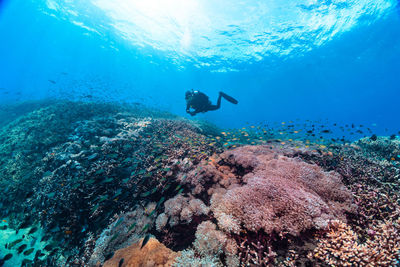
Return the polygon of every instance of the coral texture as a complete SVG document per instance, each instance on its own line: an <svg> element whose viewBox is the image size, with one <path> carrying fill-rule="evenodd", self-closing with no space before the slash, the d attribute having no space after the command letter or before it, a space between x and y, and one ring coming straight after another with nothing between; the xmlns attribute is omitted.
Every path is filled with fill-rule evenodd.
<svg viewBox="0 0 400 267"><path fill-rule="evenodd" d="M209 213L209 208L199 199L194 198L193 196L185 197L181 195L177 195L177 196L168 200L164 204L165 212L159 215L156 222L156 226L159 231L166 226L169 216L169 225L172 227L181 223L189 223L192 221L192 217L195 216L205 215Z"/></svg>
<svg viewBox="0 0 400 267"><path fill-rule="evenodd" d="M370 237L364 243L360 244L357 234L347 225L343 222L337 221L332 222L326 237L321 239L318 247L314 250L314 254L309 256L319 259L332 266L395 266L400 256L400 218L395 222L384 222L369 230Z"/></svg>
<svg viewBox="0 0 400 267"><path fill-rule="evenodd" d="M342 183L339 175L333 172L324 172L320 167L303 162L299 160L276 154L270 149L265 146L247 146L228 151L222 154L220 163L230 167L232 173L236 173L238 183L227 183L228 187L226 191L220 190L208 190L212 193L211 202L211 208L221 228L237 233L242 225L246 230L257 231L262 229L267 233L275 232L296 235L305 230L314 228L319 229L327 227L329 220L340 219L345 220L345 212L353 212L355 208L351 194ZM211 173L220 172L219 178L227 175L214 168ZM202 171L210 169L212 165L208 165ZM196 183L195 179L190 182Z"/></svg>
<svg viewBox="0 0 400 267"><path fill-rule="evenodd" d="M193 248L186 250L177 258L175 266L223 266L222 261L221 263L219 257L223 252L226 256L226 262L230 262L229 266L238 266L239 261L236 255L237 251L237 246L234 240L230 238L223 232L216 229L216 225L209 221L205 221L198 225L196 233L195 232L196 239L193 243Z"/></svg>
<svg viewBox="0 0 400 267"><path fill-rule="evenodd" d="M141 247L143 240L128 247L121 249L117 250L112 258L104 263L103 267L110 267L121 266L119 263L123 260L122 266L126 267L165 267L170 266L174 263L175 259L179 254L169 249L162 244L156 239L150 238L146 245L142 249Z"/></svg>

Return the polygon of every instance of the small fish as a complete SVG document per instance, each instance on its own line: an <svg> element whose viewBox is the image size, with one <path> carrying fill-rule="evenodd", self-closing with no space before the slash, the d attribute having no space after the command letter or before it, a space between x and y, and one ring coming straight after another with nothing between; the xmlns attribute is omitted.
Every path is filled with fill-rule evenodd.
<svg viewBox="0 0 400 267"><path fill-rule="evenodd" d="M124 217L121 217L117 222L114 227L115 228L119 226L124 220Z"/></svg>
<svg viewBox="0 0 400 267"><path fill-rule="evenodd" d="M49 251L51 251L53 247L53 245L51 244L49 244L45 246L44 249L44 250Z"/></svg>
<svg viewBox="0 0 400 267"><path fill-rule="evenodd" d="M53 84L55 84L57 83L53 80L51 80L49 79L48 81Z"/></svg>
<svg viewBox="0 0 400 267"><path fill-rule="evenodd" d="M27 220L23 222L18 228L18 230L27 228L28 226L29 228L30 222Z"/></svg>
<svg viewBox="0 0 400 267"><path fill-rule="evenodd" d="M142 192L141 197L146 197L150 195L151 193L151 191L148 191L143 193Z"/></svg>
<svg viewBox="0 0 400 267"><path fill-rule="evenodd" d="M35 258L36 259L45 255L45 254L42 253L41 250L37 250L39 251L36 251L34 259Z"/></svg>
<svg viewBox="0 0 400 267"><path fill-rule="evenodd" d="M17 248L18 254L20 254L27 246L28 245L24 244L22 245Z"/></svg>
<svg viewBox="0 0 400 267"><path fill-rule="evenodd" d="M4 256L3 261L6 261L12 258L13 256L13 254L9 253L8 254Z"/></svg>
<svg viewBox="0 0 400 267"><path fill-rule="evenodd" d="M122 267L123 261L124 263L124 258L121 258L119 262L118 267Z"/></svg>
<svg viewBox="0 0 400 267"><path fill-rule="evenodd" d="M34 250L34 248L29 248L31 249L26 250L23 254L26 256L30 255Z"/></svg>
<svg viewBox="0 0 400 267"><path fill-rule="evenodd" d="M104 183L110 183L115 180L112 178L108 178L103 181L101 182Z"/></svg>
<svg viewBox="0 0 400 267"><path fill-rule="evenodd" d="M17 244L23 241L23 239L18 239L14 241L10 243L9 242L8 248L10 249L16 245Z"/></svg>
<svg viewBox="0 0 400 267"><path fill-rule="evenodd" d="M150 225L151 224L147 224L143 227L142 232L143 232L149 229Z"/></svg>
<svg viewBox="0 0 400 267"><path fill-rule="evenodd" d="M2 225L4 226L0 226L0 230L6 230L7 229L7 225Z"/></svg>
<svg viewBox="0 0 400 267"><path fill-rule="evenodd" d="M33 229L32 227L28 233L28 235L35 233L38 229L37 227L33 227Z"/></svg>
<svg viewBox="0 0 400 267"><path fill-rule="evenodd" d="M150 234L147 234L143 240L142 242L141 249L146 245L150 238Z"/></svg>
<svg viewBox="0 0 400 267"><path fill-rule="evenodd" d="M119 233L115 233L117 234L114 234L110 241L110 242L114 242L112 241L116 240L119 235Z"/></svg>
<svg viewBox="0 0 400 267"><path fill-rule="evenodd" d="M28 259L24 259L21 264L21 266L32 266L30 265L34 262L33 261Z"/></svg>
<svg viewBox="0 0 400 267"><path fill-rule="evenodd" d="M128 229L128 232L132 230L136 225L138 223L134 222Z"/></svg>

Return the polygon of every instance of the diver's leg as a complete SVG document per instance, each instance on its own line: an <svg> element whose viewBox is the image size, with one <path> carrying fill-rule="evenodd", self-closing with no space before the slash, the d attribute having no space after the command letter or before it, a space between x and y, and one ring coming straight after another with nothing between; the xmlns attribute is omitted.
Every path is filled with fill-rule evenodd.
<svg viewBox="0 0 400 267"><path fill-rule="evenodd" d="M211 111L219 109L221 105L221 98L222 96L220 91L219 96L217 102L217 104L215 105L210 104L207 109L209 111Z"/></svg>

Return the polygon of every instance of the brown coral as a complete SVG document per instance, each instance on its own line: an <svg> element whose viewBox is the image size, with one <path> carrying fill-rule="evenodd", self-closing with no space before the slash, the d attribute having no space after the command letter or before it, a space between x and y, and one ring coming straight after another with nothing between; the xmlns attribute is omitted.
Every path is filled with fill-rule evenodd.
<svg viewBox="0 0 400 267"><path fill-rule="evenodd" d="M388 221L380 224L369 231L371 235L363 244L360 244L357 234L346 224L339 221L335 221L331 223L330 229L325 238L321 238L320 242L315 250L313 255L309 256L320 260L332 266L394 266L396 261L400 255L400 218L395 223Z"/></svg>
<svg viewBox="0 0 400 267"><path fill-rule="evenodd" d="M118 266L122 258L123 260L122 267L137 267L170 266L174 263L175 259L179 254L169 249L162 244L156 239L150 238L147 244L142 248L141 247L143 239L141 241L130 246L116 251L112 259L105 262L103 266L106 267L113 267Z"/></svg>

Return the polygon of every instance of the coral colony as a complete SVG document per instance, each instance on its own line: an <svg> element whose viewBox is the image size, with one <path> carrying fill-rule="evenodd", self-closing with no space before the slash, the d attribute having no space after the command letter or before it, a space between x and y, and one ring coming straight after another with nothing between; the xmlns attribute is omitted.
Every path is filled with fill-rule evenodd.
<svg viewBox="0 0 400 267"><path fill-rule="evenodd" d="M303 131L287 124L278 128L262 126L251 126L238 130L222 130L208 123L188 120L163 112L139 106L73 102L55 102L33 106L3 125L0 132L0 181L1 185L0 266L397 266L400 259L400 139L395 135L387 137L370 135L353 142L343 139L318 137L333 132L322 127L319 133Z"/></svg>

